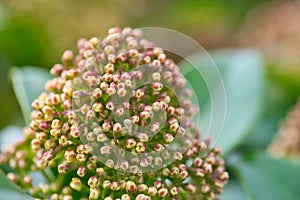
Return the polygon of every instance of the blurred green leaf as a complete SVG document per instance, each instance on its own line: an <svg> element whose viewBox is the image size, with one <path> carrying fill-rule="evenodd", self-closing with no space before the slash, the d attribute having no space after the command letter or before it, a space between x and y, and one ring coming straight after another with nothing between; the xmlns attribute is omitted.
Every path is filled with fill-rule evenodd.
<svg viewBox="0 0 300 200"><path fill-rule="evenodd" d="M225 186L223 194L220 197L221 200L243 200L247 199L247 195L246 192L239 183L235 180L230 179L227 185Z"/></svg>
<svg viewBox="0 0 300 200"><path fill-rule="evenodd" d="M15 126L9 126L1 130L0 135L0 149L2 146L11 145L12 145L17 141L23 137L22 132L22 128Z"/></svg>
<svg viewBox="0 0 300 200"><path fill-rule="evenodd" d="M44 86L47 81L51 78L51 76L47 70L41 68L33 67L25 67L19 68L15 67L11 69L10 74L12 81L14 90L17 98L22 110L25 120L25 121L27 125L30 121L30 113L32 110L31 105L32 101L38 97L44 90Z"/></svg>
<svg viewBox="0 0 300 200"><path fill-rule="evenodd" d="M16 199L21 200L31 200L35 199L31 197L20 189L13 183L6 179L6 178L3 172L0 169L0 200Z"/></svg>
<svg viewBox="0 0 300 200"><path fill-rule="evenodd" d="M242 157L237 157L230 165L237 173L243 186L246 188L252 200L264 200L268 199L277 200L287 199L291 200L295 200L299 199L300 193L299 187L300 183L300 165L291 162L287 160L278 160L270 157L263 152L247 153Z"/></svg>
<svg viewBox="0 0 300 200"><path fill-rule="evenodd" d="M233 50L228 49L212 52L210 55L220 71L225 86L226 94L226 117L223 129L217 144L222 147L225 154L227 154L235 147L243 142L254 127L260 117L263 106L264 92L265 78L264 63L262 58L258 52L252 49L238 50ZM197 94L198 101L202 111L201 112L200 124L201 130L205 133L208 129L212 114L213 107L217 107L220 105L212 105L212 97L220 99L219 103L225 103L221 101L222 95L219 89L220 85L214 85L213 94L209 94L208 87L204 85L206 84L205 79L194 70L189 69L188 73L183 67L183 72L194 90ZM197 68L200 72L206 68L212 66L211 61L208 60L203 53L199 56L195 55L190 59L197 64Z"/></svg>

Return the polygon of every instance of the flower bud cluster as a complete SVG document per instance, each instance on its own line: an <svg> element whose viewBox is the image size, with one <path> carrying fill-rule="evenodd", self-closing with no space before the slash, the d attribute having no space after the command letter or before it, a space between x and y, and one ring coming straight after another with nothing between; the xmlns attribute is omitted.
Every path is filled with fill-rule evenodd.
<svg viewBox="0 0 300 200"><path fill-rule="evenodd" d="M78 40L78 54L68 50L63 53L61 64L54 65L50 72L55 77L47 83L45 87L47 91L39 96L32 104L33 111L31 116L32 120L28 128L24 129L25 139L10 148L4 150L0 157L0 165L8 165L13 172L6 174L8 178L16 183L33 196L37 198L64 199L113 199L128 200L175 199L192 193L201 199L217 199L228 179L228 174L225 169L220 149L209 147L209 140L200 141L200 133L192 120L198 113L198 109L191 101L192 91L186 87L186 81L175 63L167 57L163 50L147 40L142 38L142 30L125 27L124 29L112 28L108 31L108 36L102 40L96 37L89 40L83 39ZM32 179L28 174L32 171L41 171L49 181L38 185L32 185Z"/></svg>

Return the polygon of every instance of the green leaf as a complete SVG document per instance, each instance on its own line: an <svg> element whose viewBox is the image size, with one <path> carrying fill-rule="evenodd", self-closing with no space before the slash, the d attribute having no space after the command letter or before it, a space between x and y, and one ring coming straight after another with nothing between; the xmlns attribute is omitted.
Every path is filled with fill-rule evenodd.
<svg viewBox="0 0 300 200"><path fill-rule="evenodd" d="M3 171L0 170L0 195L0 200L16 199L21 200L31 200L35 199L29 196L29 195L24 192L13 183L11 182L7 179L6 178L3 172Z"/></svg>
<svg viewBox="0 0 300 200"><path fill-rule="evenodd" d="M22 132L22 128L15 126L9 126L0 131L0 148L7 145L13 145L19 139L23 138Z"/></svg>
<svg viewBox="0 0 300 200"><path fill-rule="evenodd" d="M30 114L32 110L31 105L32 101L38 97L44 90L44 85L51 77L51 76L47 70L41 68L33 67L23 67L21 68L13 67L10 72L10 74L16 96L22 110L26 124L29 124L30 120Z"/></svg>
<svg viewBox="0 0 300 200"><path fill-rule="evenodd" d="M225 186L223 194L220 197L220 199L225 200L243 200L247 199L247 195L246 192L239 183L235 180L230 179L228 184Z"/></svg>
<svg viewBox="0 0 300 200"><path fill-rule="evenodd" d="M264 90L265 80L264 63L262 58L258 52L252 49L240 50L233 50L227 49L214 52L210 54L220 73L225 87L226 95L226 100L223 100L222 83L220 80L218 83L218 76L205 77L207 70L214 70L212 62L202 53L198 55L194 55L190 59L197 69L191 69L191 67L182 66L186 78L196 93L201 110L200 127L204 134L210 131L209 129L216 130L213 134L207 136L212 138L214 143L218 140L217 145L222 147L225 154L228 154L232 149L236 147L244 141L246 137L254 127L260 116L263 106ZM226 109L226 114L225 121L221 135L219 129L210 126L221 126L223 122L221 118ZM209 124L216 121L220 124ZM209 92L209 87L215 88ZM226 106L225 110L222 106ZM207 85L208 83L213 85ZM201 73L200 75L197 70Z"/></svg>
<svg viewBox="0 0 300 200"><path fill-rule="evenodd" d="M251 196L251 199L256 200L264 200L268 199L277 200L287 199L291 200L295 200L299 199L300 193L299 187L300 183L300 165L291 162L287 160L278 160L270 157L263 152L257 152L255 153L249 153L242 157L237 157L230 165L237 173L239 177L242 184Z"/></svg>

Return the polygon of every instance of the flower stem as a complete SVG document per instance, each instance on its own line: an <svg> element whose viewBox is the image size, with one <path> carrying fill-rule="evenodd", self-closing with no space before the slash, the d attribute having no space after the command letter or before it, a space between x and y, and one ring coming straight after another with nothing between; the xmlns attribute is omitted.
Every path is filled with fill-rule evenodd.
<svg viewBox="0 0 300 200"><path fill-rule="evenodd" d="M40 170L43 175L49 183L52 183L53 181L50 177L45 171L46 170Z"/></svg>

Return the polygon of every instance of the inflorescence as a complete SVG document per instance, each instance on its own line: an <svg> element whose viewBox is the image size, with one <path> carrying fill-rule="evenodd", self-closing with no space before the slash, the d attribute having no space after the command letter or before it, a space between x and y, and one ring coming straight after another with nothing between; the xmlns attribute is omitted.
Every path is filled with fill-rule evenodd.
<svg viewBox="0 0 300 200"><path fill-rule="evenodd" d="M142 38L142 30L127 28L111 28L108 32L108 36L102 40L95 37L89 40L83 39L78 40L78 55L69 50L63 52L61 64L55 64L50 72L55 77L45 85L47 92L41 94L32 104L31 124L23 130L25 136L23 140L8 148L2 150L0 157L0 164L7 173L7 178L14 182L35 198L42 199L81 199L128 200L183 199L195 195L194 199L217 199L228 179L228 174L225 169L220 149L210 147L209 139L201 140L199 131L193 120L200 110L192 102L193 91L187 87L186 81L174 61L168 58L163 50L147 40ZM46 179L40 183L35 183L33 172L41 172Z"/></svg>

